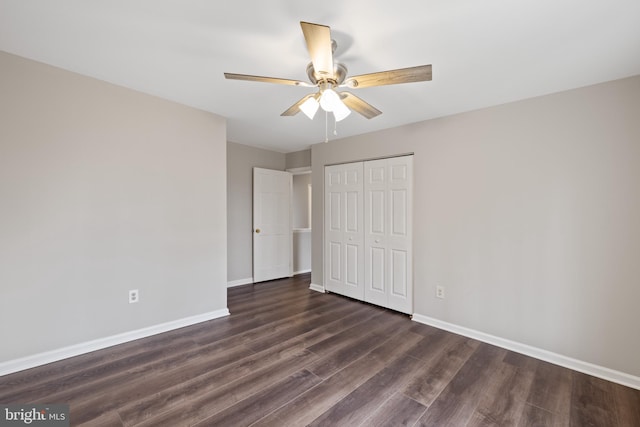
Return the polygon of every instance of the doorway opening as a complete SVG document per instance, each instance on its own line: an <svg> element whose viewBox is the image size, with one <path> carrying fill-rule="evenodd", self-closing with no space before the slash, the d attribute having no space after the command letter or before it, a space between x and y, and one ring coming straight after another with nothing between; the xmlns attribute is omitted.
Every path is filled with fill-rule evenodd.
<svg viewBox="0 0 640 427"><path fill-rule="evenodd" d="M293 275L311 272L311 259L312 195L311 170L308 166L304 168L290 169L287 172L291 172L293 181L292 188L292 227L293 249Z"/></svg>

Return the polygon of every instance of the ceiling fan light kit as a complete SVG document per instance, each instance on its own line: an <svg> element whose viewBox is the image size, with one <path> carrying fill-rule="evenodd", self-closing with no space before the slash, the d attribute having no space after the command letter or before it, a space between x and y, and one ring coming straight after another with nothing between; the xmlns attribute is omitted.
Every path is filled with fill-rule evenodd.
<svg viewBox="0 0 640 427"><path fill-rule="evenodd" d="M281 116L292 116L302 111L309 119L313 119L320 106L324 111L333 113L336 122L340 121L349 116L352 110L369 119L381 115L380 111L352 93L344 91L338 93L337 88L349 88L356 89L377 86L426 81L430 81L432 77L432 65L426 65L366 74L347 78L347 68L342 64L334 61L333 54L337 46L336 42L332 40L329 26L304 22L300 23L311 59L311 63L306 67L307 75L311 83L296 80L230 73L224 73L226 79L242 80L309 87L317 87L319 92L305 96L281 114Z"/></svg>
<svg viewBox="0 0 640 427"><path fill-rule="evenodd" d="M336 123L346 118L347 117L351 114L351 110L338 98L337 103L332 111L334 115Z"/></svg>
<svg viewBox="0 0 640 427"><path fill-rule="evenodd" d="M313 119L320 105L318 101L317 102L316 97L309 97L308 99L301 104L299 108L309 119Z"/></svg>

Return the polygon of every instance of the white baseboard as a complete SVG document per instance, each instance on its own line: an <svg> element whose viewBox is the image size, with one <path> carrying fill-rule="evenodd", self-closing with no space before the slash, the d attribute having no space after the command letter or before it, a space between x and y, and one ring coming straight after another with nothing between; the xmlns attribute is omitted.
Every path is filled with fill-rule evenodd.
<svg viewBox="0 0 640 427"><path fill-rule="evenodd" d="M468 337L538 359L616 383L636 389L640 390L640 377L572 358L545 350L492 335L418 314L414 314L412 318L414 321Z"/></svg>
<svg viewBox="0 0 640 427"><path fill-rule="evenodd" d="M325 289L324 286L311 283L309 289L313 290L318 292L325 293Z"/></svg>
<svg viewBox="0 0 640 427"><path fill-rule="evenodd" d="M229 310L223 309L156 325L136 330L94 340L33 355L0 363L0 376L16 372L90 352L102 349L127 342L195 324L229 315Z"/></svg>
<svg viewBox="0 0 640 427"><path fill-rule="evenodd" d="M227 282L227 288L253 283L253 278L251 277L249 278L241 279Z"/></svg>
<svg viewBox="0 0 640 427"><path fill-rule="evenodd" d="M296 275L302 274L309 273L313 270L310 269L307 269L303 270L297 271L293 273L294 277Z"/></svg>

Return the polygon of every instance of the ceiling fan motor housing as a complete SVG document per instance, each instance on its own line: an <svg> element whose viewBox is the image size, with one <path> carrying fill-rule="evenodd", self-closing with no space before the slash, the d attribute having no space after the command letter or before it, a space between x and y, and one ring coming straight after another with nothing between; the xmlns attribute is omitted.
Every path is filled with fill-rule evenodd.
<svg viewBox="0 0 640 427"><path fill-rule="evenodd" d="M307 73L308 77L312 84L317 85L323 81L327 81L333 84L333 86L337 86L343 83L346 77L348 71L345 65L334 61L334 66L333 75L327 75L321 74L316 72L313 66L313 63L309 63L307 67Z"/></svg>

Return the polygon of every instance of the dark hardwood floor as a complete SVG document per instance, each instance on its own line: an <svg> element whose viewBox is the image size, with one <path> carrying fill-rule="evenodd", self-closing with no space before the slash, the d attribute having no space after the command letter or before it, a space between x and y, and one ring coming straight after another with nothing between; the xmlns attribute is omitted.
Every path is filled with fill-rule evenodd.
<svg viewBox="0 0 640 427"><path fill-rule="evenodd" d="M331 294L310 291L308 274L294 278L232 288L227 292L230 316L9 375L0 378L0 403L70 403L72 425L109 426L302 426L604 426L640 427L640 391L635 390L411 321L408 316Z"/></svg>

